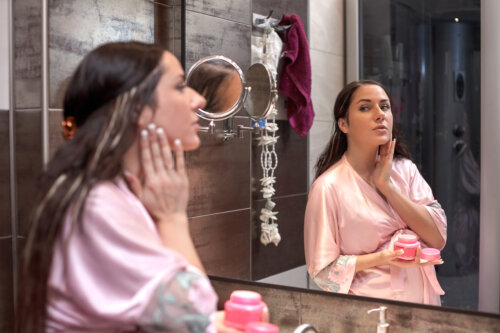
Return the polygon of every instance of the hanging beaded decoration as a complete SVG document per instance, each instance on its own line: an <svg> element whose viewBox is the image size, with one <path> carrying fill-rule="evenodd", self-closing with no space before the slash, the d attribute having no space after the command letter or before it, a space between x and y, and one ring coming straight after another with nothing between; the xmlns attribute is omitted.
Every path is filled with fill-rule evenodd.
<svg viewBox="0 0 500 333"><path fill-rule="evenodd" d="M277 246L281 239L278 229L277 218L278 212L273 211L276 204L271 200L275 192L274 185L276 181L274 173L278 165L278 157L275 148L279 136L277 136L278 127L275 117L277 113L276 104L276 99L265 125L261 136L257 138L258 144L262 149L260 158L263 175L260 181L262 187L261 191L264 199L266 199L265 207L261 209L260 215L261 225L261 235L260 240L262 244L267 245L272 242ZM263 54L263 63L267 65L275 79L277 75L276 68L277 64L273 62L273 50L276 48L271 39L270 36L278 38L280 40L278 36L271 26L267 19L262 40ZM280 54L281 50L277 52Z"/></svg>

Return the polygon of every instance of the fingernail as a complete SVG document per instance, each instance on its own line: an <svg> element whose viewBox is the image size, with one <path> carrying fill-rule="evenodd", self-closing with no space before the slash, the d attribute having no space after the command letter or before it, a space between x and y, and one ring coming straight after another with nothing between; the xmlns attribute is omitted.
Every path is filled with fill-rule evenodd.
<svg viewBox="0 0 500 333"><path fill-rule="evenodd" d="M149 125L147 126L150 131L151 129L151 131L155 130L156 126L154 123L149 123L151 124L147 124Z"/></svg>
<svg viewBox="0 0 500 333"><path fill-rule="evenodd" d="M175 139L174 142L175 145L180 146L181 144L181 140L179 139Z"/></svg>
<svg viewBox="0 0 500 333"><path fill-rule="evenodd" d="M147 137L148 135L148 131L144 129L142 131L141 129L141 134L143 137Z"/></svg>
<svg viewBox="0 0 500 333"><path fill-rule="evenodd" d="M157 134L162 135L164 134L164 130L161 128L157 128L156 130Z"/></svg>

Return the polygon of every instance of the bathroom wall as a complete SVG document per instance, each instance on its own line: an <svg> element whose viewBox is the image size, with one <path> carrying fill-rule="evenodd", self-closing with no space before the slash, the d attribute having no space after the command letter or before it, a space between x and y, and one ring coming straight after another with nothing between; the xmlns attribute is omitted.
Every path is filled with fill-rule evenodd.
<svg viewBox="0 0 500 333"><path fill-rule="evenodd" d="M265 246L260 243L260 228L259 211L265 203L259 192L259 180L262 176L260 164L260 149L249 133L245 133L245 138L224 142L202 132L202 145L199 150L187 154L191 187L191 198L189 209L193 238L208 274L248 280L257 280L304 264L303 248L302 228L302 218L306 200L307 182L307 139L299 136L291 129L287 121L279 121L279 140L276 148L278 159L276 194L274 198L282 240L278 247L272 244ZM307 0L291 2L282 0L266 1L227 0L223 1L201 1L186 0L185 57L186 68L204 56L219 54L231 57L245 72L250 65L250 44L252 12L266 15L274 8L273 17L280 19L284 13L297 13L307 22Z"/></svg>
<svg viewBox="0 0 500 333"><path fill-rule="evenodd" d="M0 176L0 250L2 254L0 258L0 331L2 332L11 330L10 318L13 314L11 305L13 300L12 285L12 239L10 205L10 187L9 144L9 110L10 106L9 99L9 37L9 21L8 0L0 0L0 144Z"/></svg>
<svg viewBox="0 0 500 333"><path fill-rule="evenodd" d="M344 45L344 0L329 0L323 1L311 2L309 15L311 19L310 32L310 46L312 69L312 99L316 116L310 133L309 144L309 185L314 181L314 167L317 160L331 136L333 127L333 106L337 95L345 84L344 66L345 62Z"/></svg>

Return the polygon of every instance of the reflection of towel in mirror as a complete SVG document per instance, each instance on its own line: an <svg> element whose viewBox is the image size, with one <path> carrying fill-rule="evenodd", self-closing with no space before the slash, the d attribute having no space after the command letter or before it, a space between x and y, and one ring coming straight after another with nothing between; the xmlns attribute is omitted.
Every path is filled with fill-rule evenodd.
<svg viewBox="0 0 500 333"><path fill-rule="evenodd" d="M310 58L307 39L300 17L295 14L291 15L284 15L279 25L291 25L291 27L287 30L284 43L284 63L281 75L279 81L279 91L283 93L288 97L287 106L287 116L292 127L300 136L306 136L313 122L314 112L311 97L311 69Z"/></svg>

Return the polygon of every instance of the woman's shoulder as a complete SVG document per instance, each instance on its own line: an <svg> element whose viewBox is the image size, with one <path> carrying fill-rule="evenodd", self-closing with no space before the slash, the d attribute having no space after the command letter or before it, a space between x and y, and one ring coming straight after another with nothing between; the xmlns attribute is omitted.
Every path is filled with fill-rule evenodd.
<svg viewBox="0 0 500 333"><path fill-rule="evenodd" d="M129 211L138 204L138 198L129 190L127 185L123 179L119 177L115 178L116 179L101 181L92 187L86 200L85 210L99 208L105 208L106 210L115 209Z"/></svg>
<svg viewBox="0 0 500 333"><path fill-rule="evenodd" d="M311 187L311 191L314 188L328 189L329 190L333 188L342 184L345 179L346 174L345 174L348 170L347 166L345 163L344 158L342 158L334 164L319 176L313 183Z"/></svg>
<svg viewBox="0 0 500 333"><path fill-rule="evenodd" d="M403 157L398 157L393 160L393 168L394 170L401 171L412 172L417 169L417 167L413 161L407 158Z"/></svg>

